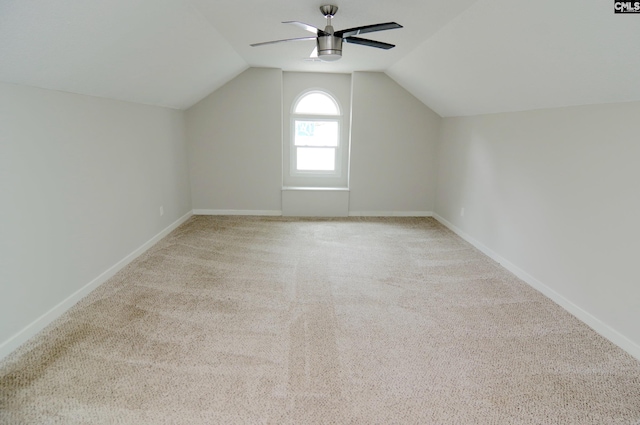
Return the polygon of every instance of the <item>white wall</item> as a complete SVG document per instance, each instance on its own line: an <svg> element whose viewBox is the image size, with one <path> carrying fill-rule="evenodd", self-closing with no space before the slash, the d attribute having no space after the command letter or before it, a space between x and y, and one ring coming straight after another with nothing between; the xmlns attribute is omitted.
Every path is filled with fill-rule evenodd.
<svg viewBox="0 0 640 425"><path fill-rule="evenodd" d="M189 152L189 164L193 205L196 212L210 211L257 212L278 212L281 208L282 174L281 170L282 110L282 71L278 69L250 68L188 110L186 116Z"/></svg>
<svg viewBox="0 0 640 425"><path fill-rule="evenodd" d="M530 276L531 280L539 284L582 319L640 359L640 273L637 268L640 238L640 162L640 103L625 103L444 119L438 156L439 164L436 212L455 227ZM461 207L465 209L464 217L460 215Z"/></svg>
<svg viewBox="0 0 640 425"><path fill-rule="evenodd" d="M0 356L11 348L10 340L47 312L133 252L191 210L183 116L181 111L0 83ZM159 207L164 206L164 215L160 216Z"/></svg>
<svg viewBox="0 0 640 425"><path fill-rule="evenodd" d="M371 213L402 214L407 213L427 213L433 211L436 186L436 157L435 150L439 131L440 117L383 73L355 72L352 78L352 103L350 201L350 214Z"/></svg>

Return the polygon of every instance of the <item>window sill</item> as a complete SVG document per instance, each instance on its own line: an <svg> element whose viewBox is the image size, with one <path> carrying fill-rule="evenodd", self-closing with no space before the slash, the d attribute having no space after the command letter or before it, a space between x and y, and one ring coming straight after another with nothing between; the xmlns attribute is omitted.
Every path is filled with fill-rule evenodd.
<svg viewBox="0 0 640 425"><path fill-rule="evenodd" d="M345 191L347 192L351 189L344 187L282 187L282 191Z"/></svg>

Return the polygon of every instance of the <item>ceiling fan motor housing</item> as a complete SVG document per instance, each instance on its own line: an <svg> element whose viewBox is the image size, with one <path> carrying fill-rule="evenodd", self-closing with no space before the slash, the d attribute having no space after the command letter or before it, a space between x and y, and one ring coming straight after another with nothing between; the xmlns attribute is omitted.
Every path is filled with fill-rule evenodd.
<svg viewBox="0 0 640 425"><path fill-rule="evenodd" d="M328 61L334 61L340 59L342 55L342 38L331 35L324 36L317 36L317 46L318 56L321 60Z"/></svg>

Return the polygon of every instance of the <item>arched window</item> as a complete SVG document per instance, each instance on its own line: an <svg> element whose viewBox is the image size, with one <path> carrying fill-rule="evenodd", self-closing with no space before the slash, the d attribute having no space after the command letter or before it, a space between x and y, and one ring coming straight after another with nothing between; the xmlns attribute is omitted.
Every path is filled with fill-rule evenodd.
<svg viewBox="0 0 640 425"><path fill-rule="evenodd" d="M339 173L339 152L341 148L340 137L341 116L340 107L334 98L324 91L314 90L302 94L293 105L291 116L292 126L291 148L292 170L293 174L335 175Z"/></svg>

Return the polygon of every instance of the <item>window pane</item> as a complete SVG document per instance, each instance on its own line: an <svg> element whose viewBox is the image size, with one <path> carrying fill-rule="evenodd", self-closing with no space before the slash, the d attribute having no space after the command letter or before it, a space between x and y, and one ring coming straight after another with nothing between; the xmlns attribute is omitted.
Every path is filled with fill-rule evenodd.
<svg viewBox="0 0 640 425"><path fill-rule="evenodd" d="M294 144L297 146L325 146L338 147L338 121L309 121L295 120L295 135Z"/></svg>
<svg viewBox="0 0 640 425"><path fill-rule="evenodd" d="M301 148L297 148L297 161L296 168L300 171L335 171L335 148L309 148L303 147Z"/></svg>
<svg viewBox="0 0 640 425"><path fill-rule="evenodd" d="M311 93L301 98L295 108L295 113L302 114L338 115L339 115L339 111L335 102L327 95L320 93Z"/></svg>

